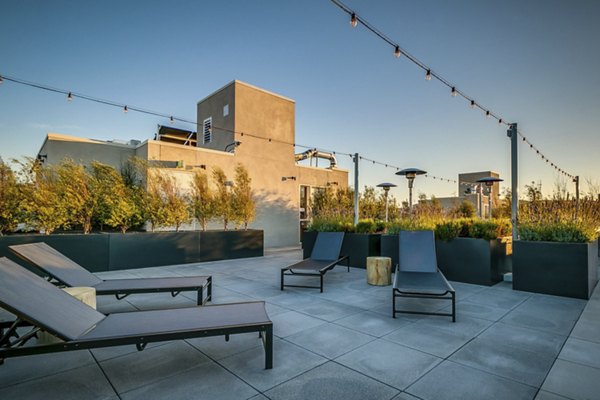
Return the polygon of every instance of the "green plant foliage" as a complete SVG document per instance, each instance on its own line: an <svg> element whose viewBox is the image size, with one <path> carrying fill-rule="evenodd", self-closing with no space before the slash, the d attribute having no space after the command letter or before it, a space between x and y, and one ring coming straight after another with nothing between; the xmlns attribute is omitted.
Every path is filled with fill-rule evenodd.
<svg viewBox="0 0 600 400"><path fill-rule="evenodd" d="M243 224L245 231L247 228L249 223L253 221L255 217L255 204L251 184L252 180L249 175L247 169L241 164L237 164L235 168L235 182L233 190L233 218L235 222L241 225Z"/></svg>
<svg viewBox="0 0 600 400"><path fill-rule="evenodd" d="M0 235L14 230L17 226L20 218L22 217L20 209L22 198L18 183L15 174L9 165L0 160Z"/></svg>
<svg viewBox="0 0 600 400"><path fill-rule="evenodd" d="M441 240L448 241L460 236L463 226L463 222L459 220L449 220L437 224L434 229L436 238Z"/></svg>
<svg viewBox="0 0 600 400"><path fill-rule="evenodd" d="M388 234L397 234L403 230L407 231L422 230L434 230L435 226L435 221L426 219L407 218L399 220L389 224L388 229Z"/></svg>
<svg viewBox="0 0 600 400"><path fill-rule="evenodd" d="M233 203L231 194L227 184L227 178L223 170L219 167L214 167L212 172L213 178L216 188L214 196L215 215L222 219L224 229L228 230L228 225L233 216Z"/></svg>
<svg viewBox="0 0 600 400"><path fill-rule="evenodd" d="M546 241L572 243L581 243L592 242L598 238L598 231L592 228L574 224L557 223L551 224L537 224L525 223L518 226L520 239L527 241Z"/></svg>
<svg viewBox="0 0 600 400"><path fill-rule="evenodd" d="M355 227L355 232L358 233L375 233L377 230L377 226L376 222L372 219L363 219L358 221L356 226Z"/></svg>
<svg viewBox="0 0 600 400"><path fill-rule="evenodd" d="M510 234L511 226L509 221L505 219L497 219L485 220L477 219L472 221L468 229L468 237L490 240L496 239L500 237L507 236Z"/></svg>
<svg viewBox="0 0 600 400"><path fill-rule="evenodd" d="M310 225L309 225L307 229L308 231L325 232L345 232L349 233L354 232L354 227L352 221L348 219L344 220L343 219L327 218L314 218Z"/></svg>
<svg viewBox="0 0 600 400"><path fill-rule="evenodd" d="M208 222L216 216L216 210L212 192L209 187L207 175L198 169L193 176L190 200L191 215L197 219L203 231L206 230Z"/></svg>
<svg viewBox="0 0 600 400"><path fill-rule="evenodd" d="M84 234L90 233L92 228L92 222L98 203L98 192L94 189L97 184L93 176L87 171L83 165L75 163L71 158L66 158L56 167L57 179L57 189L67 215L67 220L64 225L67 226L81 226Z"/></svg>

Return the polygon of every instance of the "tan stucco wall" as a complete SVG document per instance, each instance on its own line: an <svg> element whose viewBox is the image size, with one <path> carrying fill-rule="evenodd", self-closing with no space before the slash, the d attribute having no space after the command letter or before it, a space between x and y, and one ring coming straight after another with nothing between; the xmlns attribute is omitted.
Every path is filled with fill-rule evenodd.
<svg viewBox="0 0 600 400"><path fill-rule="evenodd" d="M86 139L81 139L64 135L49 133L38 154L47 156L44 162L50 165L59 163L66 157L72 158L76 162L88 165L95 160L119 168L123 162L135 154L135 147Z"/></svg>

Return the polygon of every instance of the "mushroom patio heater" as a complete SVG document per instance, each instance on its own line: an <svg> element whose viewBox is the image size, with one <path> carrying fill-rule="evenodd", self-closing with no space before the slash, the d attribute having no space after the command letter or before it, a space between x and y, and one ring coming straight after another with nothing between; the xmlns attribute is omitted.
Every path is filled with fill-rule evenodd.
<svg viewBox="0 0 600 400"><path fill-rule="evenodd" d="M408 181L409 195L409 206L412 210L412 191L414 180L415 179L417 175L422 175L427 173L427 171L422 170L415 168L407 168L400 171L396 172L396 175L404 175Z"/></svg>
<svg viewBox="0 0 600 400"><path fill-rule="evenodd" d="M391 187L395 187L398 186L392 183L389 183L385 182L387 183L382 183L377 185L377 187L379 187L383 188L385 197L385 221L387 224L388 220L388 197L389 191Z"/></svg>
<svg viewBox="0 0 600 400"><path fill-rule="evenodd" d="M479 179L475 182L482 184L484 184L488 189L488 208L489 218L493 217L492 216L492 188L494 184L494 183L503 181L504 180L496 177L485 177L480 179Z"/></svg>

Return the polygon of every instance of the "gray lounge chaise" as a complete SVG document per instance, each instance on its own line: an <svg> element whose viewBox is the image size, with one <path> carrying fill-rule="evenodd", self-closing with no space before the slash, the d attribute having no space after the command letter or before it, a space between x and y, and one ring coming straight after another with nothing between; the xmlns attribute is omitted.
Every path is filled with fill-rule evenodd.
<svg viewBox="0 0 600 400"><path fill-rule="evenodd" d="M340 256L341 249L344 236L344 232L319 232L310 257L287 267L281 269L281 291L286 287L316 288L323 292L323 278L326 273L340 263L345 260L347 264L348 272L350 269L348 256ZM320 279L320 286L295 285L285 284L284 280L285 276L318 276Z"/></svg>
<svg viewBox="0 0 600 400"><path fill-rule="evenodd" d="M456 321L455 291L438 268L436 255L434 233L433 231L401 231L399 235L399 262L395 272L393 288L393 317L395 318L397 313L405 313L448 316L452 316L452 322ZM447 313L401 310L396 309L396 297L406 297L450 300L452 304L452 313Z"/></svg>
<svg viewBox="0 0 600 400"><path fill-rule="evenodd" d="M63 284L72 287L85 286L95 288L97 295L114 295L120 300L131 294L163 292L170 292L173 297L183 291L198 291L197 304L201 305L212 299L212 276L173 277L159 278L146 278L102 280L47 244L42 242L34 243L8 246L14 253L33 264ZM206 287L206 297L202 294Z"/></svg>
<svg viewBox="0 0 600 400"><path fill-rule="evenodd" d="M273 325L269 319L262 301L160 310L127 312L105 315L81 302L47 281L6 258L0 258L0 306L16 315L18 319L0 336L0 365L6 358L29 355L134 344L140 352L149 343L199 337L224 335L227 340L230 334L258 332L263 342L265 350L265 369L271 369L273 360ZM25 345L27 341L42 330L50 333L64 341L50 344ZM17 334L16 327L24 321L32 329L24 334Z"/></svg>

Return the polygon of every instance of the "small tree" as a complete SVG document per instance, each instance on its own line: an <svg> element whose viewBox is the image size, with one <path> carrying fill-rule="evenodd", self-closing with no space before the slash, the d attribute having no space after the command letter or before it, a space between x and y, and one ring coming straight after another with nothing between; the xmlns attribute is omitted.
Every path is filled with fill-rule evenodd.
<svg viewBox="0 0 600 400"><path fill-rule="evenodd" d="M164 197L166 213L166 225L175 225L175 230L178 232L183 223L189 222L190 218L187 196L182 191L174 177L162 175L160 191Z"/></svg>
<svg viewBox="0 0 600 400"><path fill-rule="evenodd" d="M95 179L86 171L84 165L76 164L72 159L66 158L58 165L56 170L57 174L57 189L63 202L67 217L66 225L81 225L84 234L90 233L92 228L92 220L98 201L97 193L94 189L95 185Z"/></svg>
<svg viewBox="0 0 600 400"><path fill-rule="evenodd" d="M211 191L208 184L208 177L203 171L196 171L193 177L191 194L190 199L190 207L192 215L197 219L203 231L206 230L208 222L215 216L215 209Z"/></svg>
<svg viewBox="0 0 600 400"><path fill-rule="evenodd" d="M34 160L29 160L21 164L22 168L21 173L25 180L22 188L22 192L24 196L23 205L23 209L25 213L25 221L29 224L48 235L57 229L68 223L68 216L67 209L60 193L58 179L58 174L55 167L41 165Z"/></svg>
<svg viewBox="0 0 600 400"><path fill-rule="evenodd" d="M228 224L233 215L232 197L228 188L229 183L223 170L219 167L213 167L213 178L216 188L214 196L215 215L220 217L222 219L224 228L226 231L228 228Z"/></svg>
<svg viewBox="0 0 600 400"><path fill-rule="evenodd" d="M0 236L5 232L13 231L16 228L19 221L21 199L18 182L14 173L10 166L0 159Z"/></svg>
<svg viewBox="0 0 600 400"><path fill-rule="evenodd" d="M143 201L147 219L150 224L151 231L154 231L158 227L166 225L168 220L167 211L165 205L166 202L162 193L161 187L162 175L157 170L149 170L146 179L146 191L143 196Z"/></svg>
<svg viewBox="0 0 600 400"><path fill-rule="evenodd" d="M246 231L249 223L255 219L255 205L251 185L252 180L249 176L247 169L242 164L237 164L235 168L235 184L233 190L233 199L234 219L239 224L243 224Z"/></svg>

